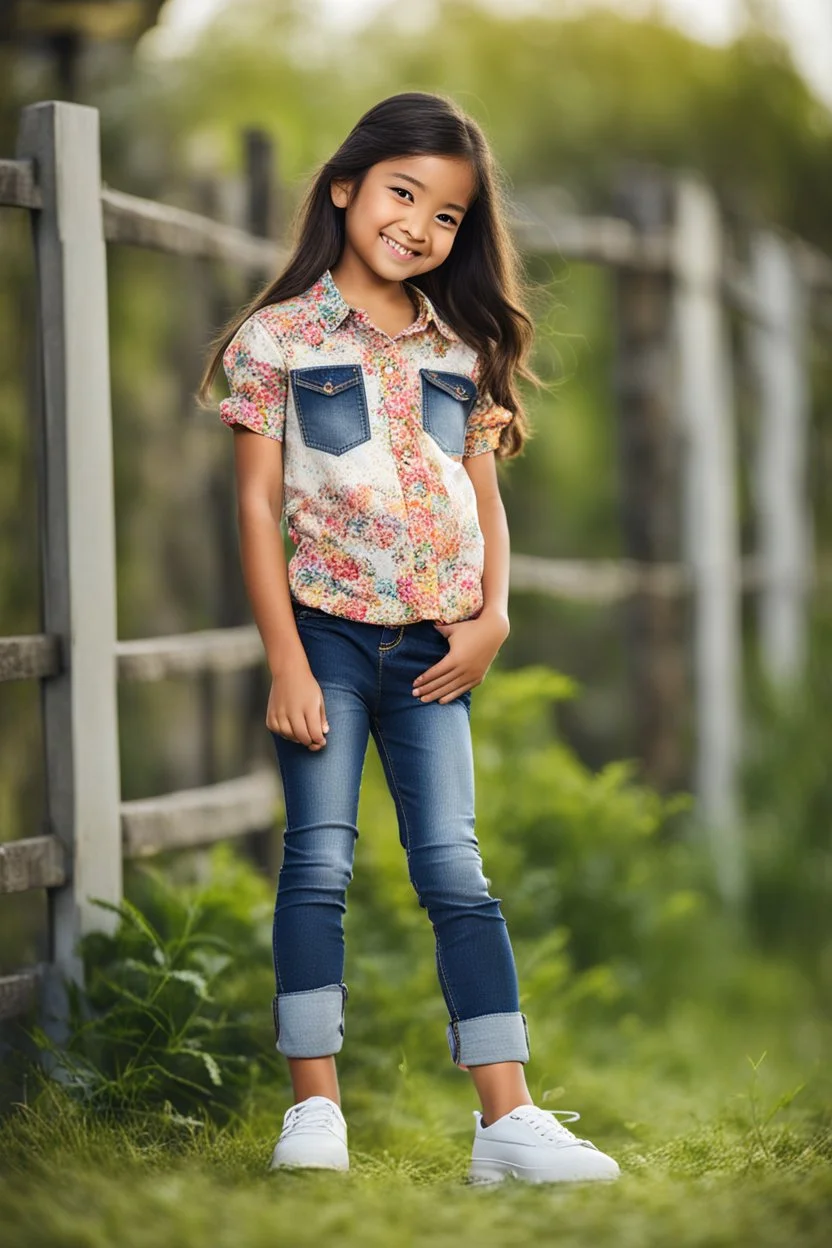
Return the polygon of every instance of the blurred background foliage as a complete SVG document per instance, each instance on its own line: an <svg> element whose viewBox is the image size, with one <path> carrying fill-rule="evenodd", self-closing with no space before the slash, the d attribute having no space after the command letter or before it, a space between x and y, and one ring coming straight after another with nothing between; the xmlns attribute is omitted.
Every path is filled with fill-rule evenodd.
<svg viewBox="0 0 832 1248"><path fill-rule="evenodd" d="M729 219L770 222L832 252L832 118L796 71L781 40L758 21L728 47L706 46L659 22L597 12L581 17L517 16L450 0L420 25L390 6L359 32L329 30L300 0L238 0L221 11L182 57L155 55L152 33L138 47L91 48L83 59L76 97L101 111L103 177L119 189L199 209L239 223L243 214L241 129L257 125L276 140L281 188L279 229L284 232L309 176L372 101L405 88L448 92L483 124L505 173L510 199L549 186L563 212L609 213L618 172L633 163L700 171L718 191ZM487 872L506 902L528 1008L551 1066L568 1055L567 1031L585 1016L597 1023L587 1045L625 1045L624 1033L664 1019L685 994L711 994L698 1036L720 1011L749 1009L778 1029L789 1011L813 1024L791 1038L811 1066L832 980L830 845L829 603L814 598L811 664L804 683L789 697L774 696L756 669L752 602L747 603L745 800L751 889L744 915L725 917L715 903L706 854L684 820L684 798L662 797L642 785L633 741L620 612L519 594L512 601L512 635L474 703L481 836ZM128 638L242 622L220 598L221 568L235 542L229 432L191 399L209 337L250 293L238 274L144 253L110 249L110 307L117 519L119 636ZM612 278L598 268L561 262L553 253L525 257L539 334L534 363L556 391L529 395L535 434L525 455L501 473L515 552L589 558L621 555L616 417L613 399ZM376 759L370 758L350 914L351 981L368 1009L353 1007L344 1068L442 1058L443 1035L428 923L415 906ZM31 438L33 271L25 214L0 213L0 624L7 635L39 629L38 545ZM127 799L236 775L271 747L265 731L251 748L239 732L246 698L238 680L220 683L215 775L203 774L199 691L186 681L120 689L122 788ZM36 685L0 685L0 823L4 840L35 834L43 823L40 720ZM228 928L245 975L233 985L251 1010L262 1062L270 996L266 904L273 878L250 905L252 884L200 917L201 931ZM825 349L813 350L811 492L818 551L830 550L830 363ZM3 155L12 155L20 107L57 95L49 57L0 48L0 132ZM28 894L2 899L0 974L44 956L44 899ZM131 869L127 893L168 938L186 921L176 902ZM241 896L261 929L232 930ZM169 875L207 868L200 857L161 864ZM212 856L219 880L240 883L230 857ZM104 969L132 953L118 946L92 959ZM745 501L743 544L754 539ZM198 1057L203 1077L213 1087L211 1064Z"/></svg>

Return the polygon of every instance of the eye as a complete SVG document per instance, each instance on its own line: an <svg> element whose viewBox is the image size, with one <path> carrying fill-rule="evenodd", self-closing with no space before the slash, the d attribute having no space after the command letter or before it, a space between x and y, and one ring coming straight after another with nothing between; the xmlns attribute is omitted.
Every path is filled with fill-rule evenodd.
<svg viewBox="0 0 832 1248"><path fill-rule="evenodd" d="M393 191L398 195L407 196L412 200L412 192L405 188L398 186L393 186L389 188Z"/></svg>
<svg viewBox="0 0 832 1248"><path fill-rule="evenodd" d="M444 218L444 221L448 223L452 226L456 226L458 223L456 219L448 214L442 213L444 214L438 214L438 219Z"/></svg>

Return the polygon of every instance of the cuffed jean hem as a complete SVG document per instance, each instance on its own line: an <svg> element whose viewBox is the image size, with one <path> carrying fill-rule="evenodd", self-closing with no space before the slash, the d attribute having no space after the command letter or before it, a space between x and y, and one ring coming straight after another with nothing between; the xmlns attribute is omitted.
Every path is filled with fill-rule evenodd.
<svg viewBox="0 0 832 1248"><path fill-rule="evenodd" d="M447 1036L452 1059L457 1065L472 1066L507 1061L528 1062L530 1054L528 1028L525 1014L517 1012L484 1015L471 1019L451 1021L447 1028Z"/></svg>
<svg viewBox="0 0 832 1248"><path fill-rule="evenodd" d="M273 1011L277 1050L289 1058L312 1058L326 1056L339 1052L343 1044L345 1007L348 991L345 983L337 983L309 990L276 994L273 999Z"/></svg>

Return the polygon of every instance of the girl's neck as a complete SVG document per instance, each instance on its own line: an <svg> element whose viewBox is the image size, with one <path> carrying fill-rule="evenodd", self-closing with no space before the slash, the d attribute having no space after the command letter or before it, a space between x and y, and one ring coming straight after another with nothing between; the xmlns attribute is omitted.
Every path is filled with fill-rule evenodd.
<svg viewBox="0 0 832 1248"><path fill-rule="evenodd" d="M345 251L330 271L331 275L344 299L350 306L363 309L371 313L373 309L383 309L392 313L415 305L402 281L391 281L376 274L358 259Z"/></svg>

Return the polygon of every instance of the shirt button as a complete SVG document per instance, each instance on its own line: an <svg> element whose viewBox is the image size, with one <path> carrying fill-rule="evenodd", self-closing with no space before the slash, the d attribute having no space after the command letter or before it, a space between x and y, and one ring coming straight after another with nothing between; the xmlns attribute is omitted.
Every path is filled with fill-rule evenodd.
<svg viewBox="0 0 832 1248"><path fill-rule="evenodd" d="M387 364L384 369L385 374L391 374L395 372L395 366Z"/></svg>

